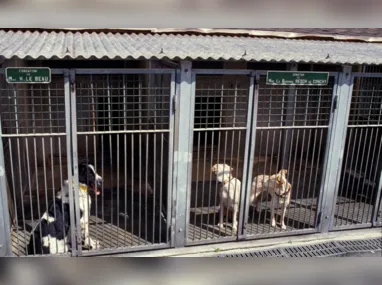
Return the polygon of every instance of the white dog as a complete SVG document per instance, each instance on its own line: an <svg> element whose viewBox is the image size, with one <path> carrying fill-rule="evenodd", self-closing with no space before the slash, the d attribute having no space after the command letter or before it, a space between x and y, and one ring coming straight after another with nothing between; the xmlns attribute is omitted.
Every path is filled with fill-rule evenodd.
<svg viewBox="0 0 382 285"><path fill-rule="evenodd" d="M223 221L223 215L226 207L228 213L231 209L233 211L232 220L232 227L233 231L237 231L237 222L238 215L240 198L241 184L240 179L234 178L232 174L233 168L226 164L214 164L211 170L215 175L218 182L223 183L223 184L220 190L221 199L220 202L220 215L218 227L224 228Z"/></svg>
<svg viewBox="0 0 382 285"><path fill-rule="evenodd" d="M259 175L254 178L252 183L250 201L254 206L257 212L260 212L260 202L259 195L263 192L271 195L270 210L271 208L271 223L272 227L276 227L275 211L275 207L280 207L278 206L283 205L281 218L281 225L282 229L286 229L285 220L286 209L290 203L291 191L291 185L286 178L287 170L283 169L278 172L278 173L271 176L267 175Z"/></svg>

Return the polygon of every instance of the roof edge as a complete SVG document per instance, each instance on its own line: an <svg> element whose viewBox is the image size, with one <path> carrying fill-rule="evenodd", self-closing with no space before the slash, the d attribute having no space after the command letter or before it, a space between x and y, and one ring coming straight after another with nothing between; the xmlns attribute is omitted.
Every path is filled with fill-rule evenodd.
<svg viewBox="0 0 382 285"><path fill-rule="evenodd" d="M160 34L193 34L237 36L262 37L280 38L289 39L323 40L342 41L355 42L382 43L382 37L351 36L346 35L324 34L302 33L283 31L272 31L252 29L221 28L145 28L71 28L4 28L1 30L36 31L47 31L88 32L101 32L122 33L120 32L133 33Z"/></svg>

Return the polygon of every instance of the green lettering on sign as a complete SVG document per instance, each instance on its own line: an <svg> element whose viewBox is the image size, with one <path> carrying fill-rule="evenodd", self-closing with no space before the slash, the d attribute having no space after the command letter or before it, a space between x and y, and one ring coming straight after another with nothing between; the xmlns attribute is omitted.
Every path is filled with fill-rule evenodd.
<svg viewBox="0 0 382 285"><path fill-rule="evenodd" d="M271 85L328 85L329 73L327 72L304 72L282 71L268 71L267 73L266 84Z"/></svg>
<svg viewBox="0 0 382 285"><path fill-rule="evenodd" d="M6 76L6 81L9 83L37 83L41 84L45 83L50 83L51 81L51 72L50 68L43 67L23 68L18 68L20 67L15 68L11 67L13 68L6 68L5 72Z"/></svg>

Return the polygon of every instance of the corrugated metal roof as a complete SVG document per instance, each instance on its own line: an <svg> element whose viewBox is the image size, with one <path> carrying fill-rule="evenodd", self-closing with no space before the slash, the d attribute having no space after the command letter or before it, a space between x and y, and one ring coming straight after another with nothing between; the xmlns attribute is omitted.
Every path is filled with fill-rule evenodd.
<svg viewBox="0 0 382 285"><path fill-rule="evenodd" d="M233 60L256 61L283 62L326 63L339 64L382 64L382 44L371 43L285 39L263 38L236 36L161 34L86 32L63 31L59 32L53 31L2 31L0 33L0 56L7 58L17 57L23 59L137 59L172 59L209 60Z"/></svg>
<svg viewBox="0 0 382 285"><path fill-rule="evenodd" d="M34 28L33 31L65 31L98 32L96 33L105 32L143 33L160 34L177 34L218 35L233 36L231 35L242 36L265 37L279 38L320 40L351 41L369 42L376 43L382 43L382 28L266 28L268 29L262 28L95 28L91 29L87 28L43 28ZM3 30L24 30L22 29L13 29L9 28ZM23 29L27 31L32 29Z"/></svg>

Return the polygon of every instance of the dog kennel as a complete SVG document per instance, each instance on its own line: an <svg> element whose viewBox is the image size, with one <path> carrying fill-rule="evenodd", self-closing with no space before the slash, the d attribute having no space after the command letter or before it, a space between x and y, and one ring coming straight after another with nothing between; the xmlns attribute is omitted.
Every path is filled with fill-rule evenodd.
<svg viewBox="0 0 382 285"><path fill-rule="evenodd" d="M4 65L0 70L0 182L4 230L0 240L2 255L25 256L31 230L36 226L64 180L73 181L74 189L78 189L78 163L84 160L90 161L104 181L100 195L92 197L89 228L90 236L101 244L99 248L88 249L83 246L80 233L78 194L75 190L70 198L71 240L70 251L63 255L78 256L97 255L235 241L324 232L382 225L381 209L382 167L382 75L378 69L367 65L360 71L356 65L285 63L258 62L261 60L197 60L199 56L173 57L171 61L141 59L128 61L117 60L25 60L15 65L31 68L44 66L51 68L51 82L47 84L7 83ZM248 201L254 176L275 174L281 169L286 169L291 188L291 199L285 215L286 230L280 227L281 207L276 208L276 227L270 226L270 197L262 192L260 212L256 212ZM241 181L240 200L237 232L232 230L232 217L228 210L224 217L224 227L219 229L220 199L220 186L211 170L213 164L226 164L233 168L233 176ZM267 83L267 71L328 72L328 85L276 85ZM147 40L144 35L134 35L138 49L140 36ZM318 50L331 43L316 43ZM217 41L224 41L225 37L212 39L215 47ZM179 46L177 35L170 37ZM160 51L168 54L170 46ZM260 49L262 39L255 41Z"/></svg>

